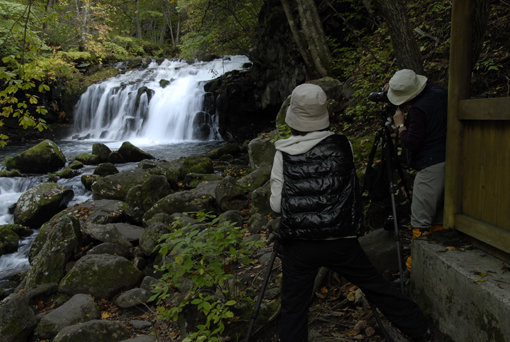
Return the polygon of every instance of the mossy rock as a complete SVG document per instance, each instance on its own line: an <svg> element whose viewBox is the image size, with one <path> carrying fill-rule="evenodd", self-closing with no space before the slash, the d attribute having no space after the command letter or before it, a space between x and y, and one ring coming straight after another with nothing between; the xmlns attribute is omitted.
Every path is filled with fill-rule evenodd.
<svg viewBox="0 0 510 342"><path fill-rule="evenodd" d="M154 157L150 154L144 151L130 143L131 142L125 141L121 146L118 151L123 157L124 158L126 162L139 162L145 159L154 159Z"/></svg>
<svg viewBox="0 0 510 342"><path fill-rule="evenodd" d="M112 152L109 147L104 144L100 143L94 143L92 147L92 154L97 155L100 157L102 163L104 163L108 161L109 156Z"/></svg>
<svg viewBox="0 0 510 342"><path fill-rule="evenodd" d="M11 253L16 252L19 242L19 236L13 231L9 229L4 229L0 228L0 256L2 255Z"/></svg>
<svg viewBox="0 0 510 342"><path fill-rule="evenodd" d="M188 173L204 174L209 174L214 173L213 163L211 159L207 157L196 155L190 156L185 159L182 165L182 174L184 178Z"/></svg>
<svg viewBox="0 0 510 342"><path fill-rule="evenodd" d="M65 166L66 161L66 157L57 145L52 140L44 140L44 141L14 157L5 159L4 164L8 170L16 169L23 173L38 173L42 174L55 171Z"/></svg>
<svg viewBox="0 0 510 342"><path fill-rule="evenodd" d="M69 168L70 168L74 170L80 169L84 167L84 164L81 162L77 160L73 161L69 166Z"/></svg>
<svg viewBox="0 0 510 342"><path fill-rule="evenodd" d="M218 181L223 179L224 178L220 175L214 174L204 174L192 173L188 173L184 179L184 184L189 188L196 188L199 184L204 183L206 183L212 181Z"/></svg>
<svg viewBox="0 0 510 342"><path fill-rule="evenodd" d="M118 152L117 151L110 153L110 155L108 157L108 162L114 164L122 164L127 162L126 159Z"/></svg>
<svg viewBox="0 0 510 342"><path fill-rule="evenodd" d="M97 155L88 153L83 153L75 156L75 160L77 160L81 162L86 165L97 165L101 163L101 157Z"/></svg>
<svg viewBox="0 0 510 342"><path fill-rule="evenodd" d="M87 190L91 191L92 189L92 184L97 181L101 179L102 177L98 175L92 174L88 175L82 175L81 178L81 182Z"/></svg>
<svg viewBox="0 0 510 342"><path fill-rule="evenodd" d="M79 176L80 171L67 167L58 172L55 173L55 175L61 178L68 179L76 177L78 174Z"/></svg>
<svg viewBox="0 0 510 342"><path fill-rule="evenodd" d="M22 175L20 171L16 169L12 169L14 170L8 170L10 171L4 170L5 171L0 171L0 177L21 177Z"/></svg>
<svg viewBox="0 0 510 342"><path fill-rule="evenodd" d="M103 177L119 173L119 170L111 163L100 163L95 169L93 173L93 174L98 175Z"/></svg>

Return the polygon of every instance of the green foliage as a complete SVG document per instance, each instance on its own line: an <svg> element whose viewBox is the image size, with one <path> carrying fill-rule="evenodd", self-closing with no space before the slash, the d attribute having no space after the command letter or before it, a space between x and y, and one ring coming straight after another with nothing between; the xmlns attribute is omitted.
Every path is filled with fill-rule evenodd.
<svg viewBox="0 0 510 342"><path fill-rule="evenodd" d="M272 139L269 141L273 143L278 140L282 139L286 139L290 137L292 135L290 127L286 124L285 123L283 124L277 124L277 129L279 133L279 135L277 135Z"/></svg>
<svg viewBox="0 0 510 342"><path fill-rule="evenodd" d="M185 27L187 31L183 37L180 47L181 53L184 57L193 57L198 53L221 54L247 54L256 39L256 30L258 22L258 16L263 0L235 1L213 0L179 0L178 3L180 10L188 14L189 17L186 23Z"/></svg>
<svg viewBox="0 0 510 342"><path fill-rule="evenodd" d="M236 292L237 287L230 280L235 280L238 267L240 263L247 265L252 261L249 257L254 247L260 247L263 242L259 241L243 242L242 238L244 229L235 226L228 221L218 225L219 218L204 212L185 213L195 215L198 222L206 225L207 229L201 231L200 226L190 224L178 230L179 222L174 222L172 232L161 237L160 244L156 247L166 260L174 259L159 268L164 274L161 280L153 291L155 295L150 299L160 302L173 295L172 288L182 288L184 278L191 280L194 285L179 305L168 309L162 306L157 309L161 318L167 320L173 319L177 320L179 314L189 305L193 305L206 316L206 323L198 326L197 331L192 333L185 341L218 341L218 336L223 332L226 322L234 316L231 307L239 301L250 300L241 293ZM204 295L207 291L216 295Z"/></svg>

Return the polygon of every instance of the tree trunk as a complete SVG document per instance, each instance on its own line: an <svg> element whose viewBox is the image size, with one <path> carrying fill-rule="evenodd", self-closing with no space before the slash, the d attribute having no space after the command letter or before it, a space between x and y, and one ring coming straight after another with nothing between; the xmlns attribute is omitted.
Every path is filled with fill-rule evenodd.
<svg viewBox="0 0 510 342"><path fill-rule="evenodd" d="M296 0L297 4L299 16L299 22L295 17L293 13L293 9L290 5L288 0L281 0L294 40L305 63L308 79L328 76L331 72L333 61L328 46L317 9L313 0Z"/></svg>
<svg viewBox="0 0 510 342"><path fill-rule="evenodd" d="M412 32L405 6L402 0L373 0L388 26L390 35L398 67L401 69L411 69L418 74L424 74L422 57L415 39Z"/></svg>
<svg viewBox="0 0 510 342"><path fill-rule="evenodd" d="M135 18L135 22L137 37L138 39L142 39L142 35L140 22L139 13L140 4L139 0L136 0L136 7Z"/></svg>
<svg viewBox="0 0 510 342"><path fill-rule="evenodd" d="M314 0L297 0L298 9L302 28L314 63L316 68L322 77L330 75L334 63L331 55L322 25L322 23L316 6Z"/></svg>

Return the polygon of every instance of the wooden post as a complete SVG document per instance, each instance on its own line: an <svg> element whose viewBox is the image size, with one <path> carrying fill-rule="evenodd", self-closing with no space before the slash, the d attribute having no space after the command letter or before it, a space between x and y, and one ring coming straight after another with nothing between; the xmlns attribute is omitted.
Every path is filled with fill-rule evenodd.
<svg viewBox="0 0 510 342"><path fill-rule="evenodd" d="M449 75L448 120L445 177L445 201L444 224L445 228L451 228L455 227L455 214L462 212L462 157L463 127L462 123L459 119L459 100L469 99L469 91L471 68L470 69L472 38L472 24L475 8L475 0L453 0L452 9L451 39L449 69Z"/></svg>

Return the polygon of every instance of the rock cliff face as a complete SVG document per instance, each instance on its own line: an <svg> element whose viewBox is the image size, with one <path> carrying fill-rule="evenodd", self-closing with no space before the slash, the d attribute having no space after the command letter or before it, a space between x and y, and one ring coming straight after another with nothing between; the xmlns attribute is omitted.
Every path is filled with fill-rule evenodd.
<svg viewBox="0 0 510 342"><path fill-rule="evenodd" d="M205 84L205 90L210 93L206 99L203 112L219 115L220 133L224 139L241 141L254 138L256 133L275 127L275 119L281 105L296 86L306 81L306 74L304 65L301 57L295 46L283 8L279 0L267 0L263 7L259 16L259 32L258 43L249 56L253 63L245 72L234 71Z"/></svg>

